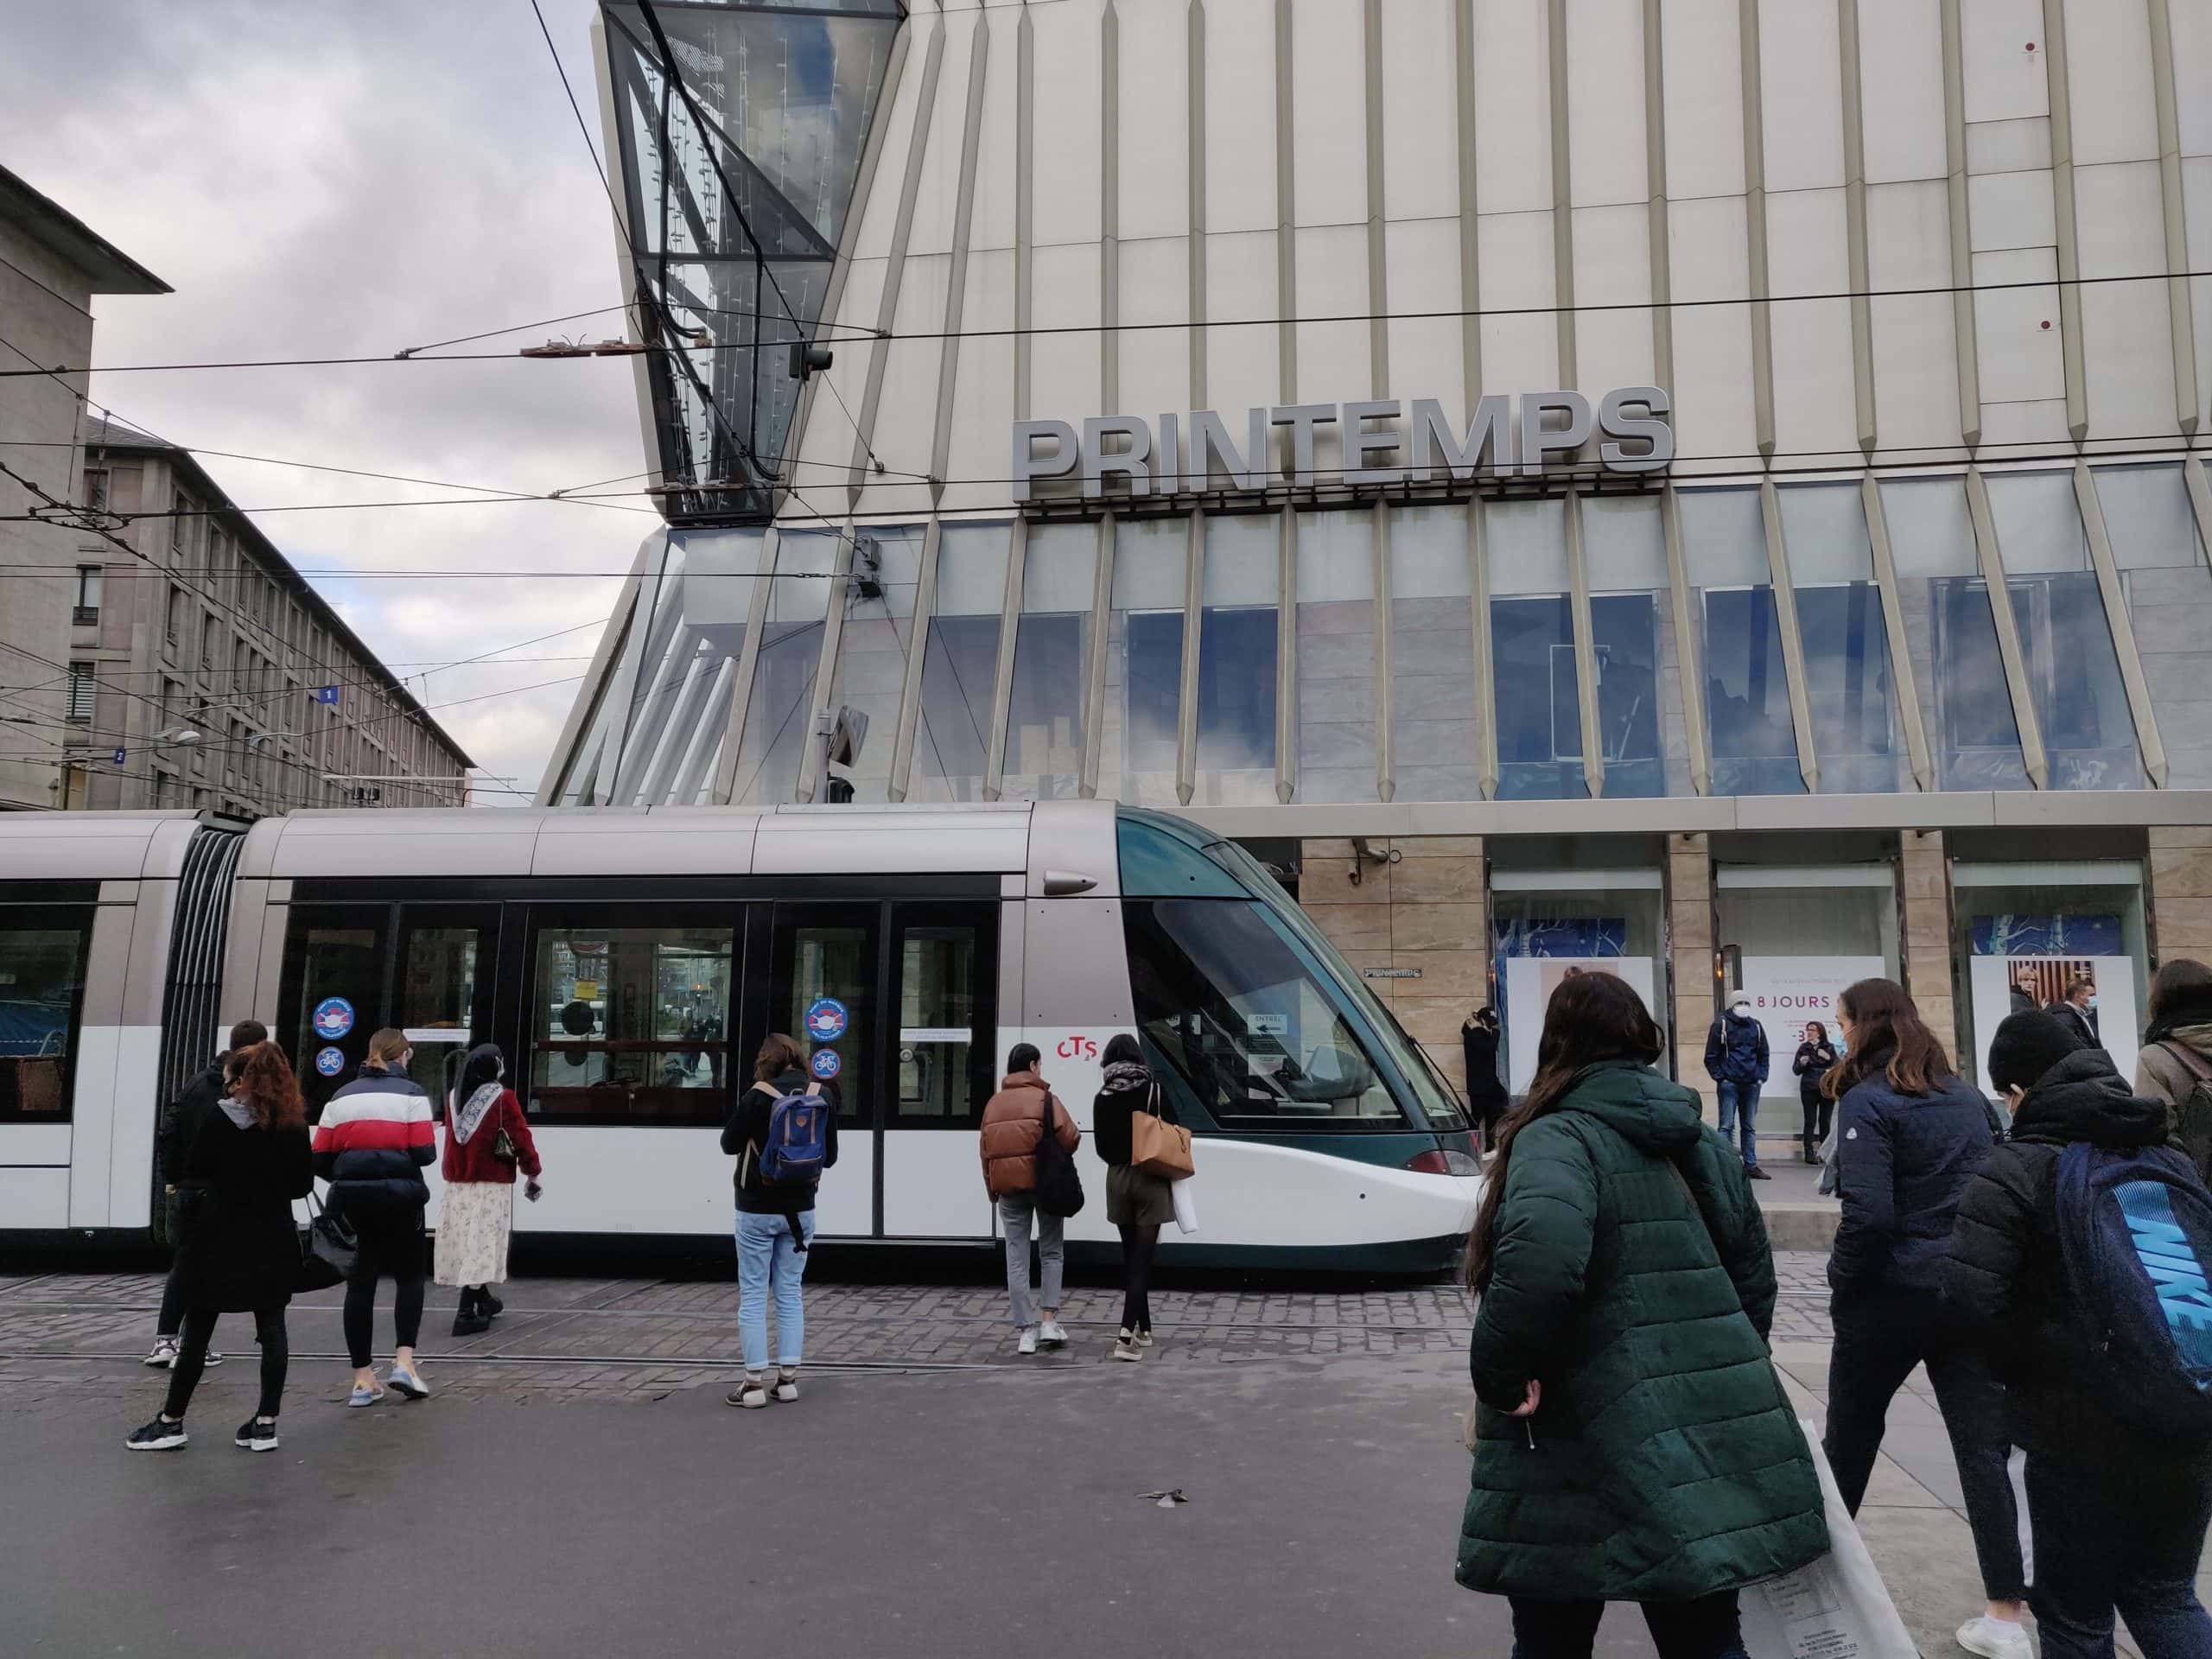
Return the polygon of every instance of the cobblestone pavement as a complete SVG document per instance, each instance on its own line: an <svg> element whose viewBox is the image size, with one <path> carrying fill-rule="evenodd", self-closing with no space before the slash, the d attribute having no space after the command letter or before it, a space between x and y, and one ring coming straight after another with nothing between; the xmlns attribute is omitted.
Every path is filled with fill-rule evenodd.
<svg viewBox="0 0 2212 1659"><path fill-rule="evenodd" d="M652 1401L725 1381L738 1365L735 1285L726 1281L526 1277L505 1286L506 1311L492 1332L469 1338L450 1337L451 1294L433 1290L420 1350L442 1392L461 1397ZM1454 1284L1399 1284L1369 1289L1155 1289L1156 1362L1178 1366L1273 1359L1455 1353L1464 1350L1471 1315L1468 1294ZM1119 1292L1107 1287L1071 1287L1062 1316L1074 1339L1065 1351L1016 1361L1001 1288L989 1285L852 1284L826 1281L809 1284L806 1347L810 1366L868 1373L1008 1366L1042 1370L1104 1363L1119 1314ZM141 1358L151 1340L162 1282L158 1274L55 1273L0 1275L0 1387L10 1412L148 1394ZM335 1291L296 1300L289 1318L293 1389L340 1395L347 1381ZM1807 1251L1777 1255L1780 1292L1773 1335L1777 1343L1828 1338L1823 1257ZM251 1358L249 1323L240 1315L218 1327L217 1344ZM389 1357L391 1291L385 1288L378 1320L378 1353ZM226 1380L251 1368L236 1361L213 1376Z"/></svg>

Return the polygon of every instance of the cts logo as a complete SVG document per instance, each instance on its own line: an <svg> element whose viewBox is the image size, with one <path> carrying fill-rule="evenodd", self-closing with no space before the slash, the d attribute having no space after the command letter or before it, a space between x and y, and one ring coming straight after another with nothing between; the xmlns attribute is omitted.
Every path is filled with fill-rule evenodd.
<svg viewBox="0 0 2212 1659"><path fill-rule="evenodd" d="M1096 1040L1078 1034L1062 1039L1054 1051L1059 1058L1068 1059L1095 1059L1099 1052Z"/></svg>

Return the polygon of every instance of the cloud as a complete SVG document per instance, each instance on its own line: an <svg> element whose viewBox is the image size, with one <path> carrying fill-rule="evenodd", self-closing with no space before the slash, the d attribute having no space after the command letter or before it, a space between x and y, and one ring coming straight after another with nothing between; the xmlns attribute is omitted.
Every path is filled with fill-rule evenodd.
<svg viewBox="0 0 2212 1659"><path fill-rule="evenodd" d="M172 296L97 300L96 365L390 353L442 339L620 302L616 239L605 196L528 6L404 3L346 8L226 0L105 2L0 10L0 157L176 289ZM642 471L646 465L629 360L507 360L94 376L92 397L131 422L188 446L542 493ZM534 635L605 620L616 592L626 570L656 518L580 505L527 504L261 512L259 526L301 568L422 574L312 577L360 635L434 706L582 672L585 664L522 660L423 671ZM564 685L456 707L436 716L487 770L534 789L575 690ZM456 493L206 456L203 464L246 509L425 499ZM545 16L599 143L586 0L544 0ZM454 349L507 351L551 333L620 334L622 318L608 315ZM588 653L599 632L589 626L511 654L520 659ZM463 580L442 573L476 569L531 574Z"/></svg>

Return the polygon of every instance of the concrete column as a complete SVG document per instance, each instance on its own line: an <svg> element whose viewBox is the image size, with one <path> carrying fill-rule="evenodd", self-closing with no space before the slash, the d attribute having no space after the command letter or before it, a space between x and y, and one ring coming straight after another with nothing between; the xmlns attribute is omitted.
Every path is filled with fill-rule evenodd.
<svg viewBox="0 0 2212 1659"><path fill-rule="evenodd" d="M1459 1027L1472 1009L1493 999L1490 981L1490 917L1484 842L1480 836L1414 836L1366 841L1370 858L1362 859L1349 838L1310 839L1301 842L1300 902L1322 931L1362 975L1386 971L1390 976L1364 978L1456 1086L1465 1086Z"/></svg>
<svg viewBox="0 0 2212 1659"><path fill-rule="evenodd" d="M2212 963L2212 827L2153 827L2149 830L2150 887L2155 962L2161 964L2183 957Z"/></svg>
<svg viewBox="0 0 2212 1659"><path fill-rule="evenodd" d="M1904 831L1901 838L1901 868L1903 896L1902 976L1923 1019L1956 1062L1964 1069L1972 1057L1959 1052L1960 1035L1953 964L1953 910L1947 850L1942 830Z"/></svg>
<svg viewBox="0 0 2212 1659"><path fill-rule="evenodd" d="M1686 833L1668 837L1667 893L1673 981L1676 1076L1681 1082L1700 1091L1708 1121L1717 1122L1717 1103L1703 1062L1706 1038L1716 1013L1717 963L1714 944L1713 892L1708 836Z"/></svg>

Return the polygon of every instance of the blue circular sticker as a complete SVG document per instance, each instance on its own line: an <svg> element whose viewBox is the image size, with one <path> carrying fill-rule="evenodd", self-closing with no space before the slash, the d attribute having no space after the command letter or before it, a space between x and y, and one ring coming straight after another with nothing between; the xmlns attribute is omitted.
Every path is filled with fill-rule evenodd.
<svg viewBox="0 0 2212 1659"><path fill-rule="evenodd" d="M804 1025L808 1036L817 1043L835 1042L844 1034L849 1026L849 1014L844 1005L835 998L823 997L810 1004L804 1014Z"/></svg>
<svg viewBox="0 0 2212 1659"><path fill-rule="evenodd" d="M353 1029L355 1020L355 1011L353 1004L344 997L332 996L324 999L316 1005L312 1014L313 1029L317 1035L328 1041L344 1037Z"/></svg>
<svg viewBox="0 0 2212 1659"><path fill-rule="evenodd" d="M836 1077L842 1070L842 1061L836 1051L830 1049L816 1050L810 1058L810 1069L817 1078L827 1081Z"/></svg>
<svg viewBox="0 0 2212 1659"><path fill-rule="evenodd" d="M344 1055L337 1047L326 1046L317 1052L314 1063L316 1070L323 1077L336 1077L344 1066Z"/></svg>

